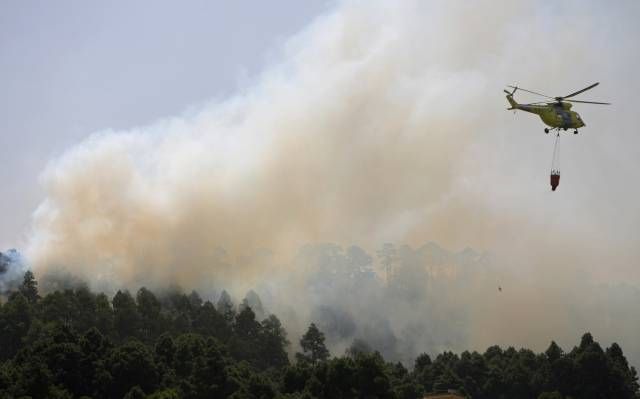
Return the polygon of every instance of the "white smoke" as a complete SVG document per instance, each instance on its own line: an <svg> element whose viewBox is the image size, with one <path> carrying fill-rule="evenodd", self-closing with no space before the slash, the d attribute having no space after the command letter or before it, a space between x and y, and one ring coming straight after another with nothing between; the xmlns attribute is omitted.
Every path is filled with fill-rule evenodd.
<svg viewBox="0 0 640 399"><path fill-rule="evenodd" d="M279 63L266 70L252 87L227 100L138 129L98 132L53 161L43 175L47 197L35 213L28 256L37 273L69 272L95 284L161 287L176 283L184 287L228 287L243 290L263 284L301 298L300 307L310 303L301 284L280 279L295 269L294 255L302 244L324 242L361 245L372 252L385 241L418 246L432 240L451 248L472 247L493 252L499 259L493 280L510 285L508 299L484 292L491 278L485 274L458 297L440 296L469 312L463 344L476 348L495 343L542 346L559 336L572 343L586 328L625 344L640 323L636 316L625 331L603 326L587 316L574 324L572 317L609 304L607 297L592 306L595 299L581 289L625 281L637 282L637 192L623 181L638 171L637 138L622 132L612 145L610 133L635 121L629 109L579 108L587 126L579 136L563 138L563 174L559 190L551 194L548 184L552 140L542 133L543 124L532 115L505 113L506 102L500 94L505 84L516 83L555 95L565 94L602 78L602 89L593 90L594 99L624 102L639 85L623 73L639 65L632 37L638 37L632 16L638 16L637 2L609 6L579 2L546 4L515 2L427 2L345 1L286 43ZM614 177L601 169L608 161L620 162ZM417 315L413 312L385 309L405 316L406 322ZM310 316L311 307L297 310ZM620 199L613 209L610 198Z"/></svg>
<svg viewBox="0 0 640 399"><path fill-rule="evenodd" d="M23 276L26 270L25 262L21 255L14 249L10 249L4 253L0 252L0 298L8 292L15 289L22 281Z"/></svg>

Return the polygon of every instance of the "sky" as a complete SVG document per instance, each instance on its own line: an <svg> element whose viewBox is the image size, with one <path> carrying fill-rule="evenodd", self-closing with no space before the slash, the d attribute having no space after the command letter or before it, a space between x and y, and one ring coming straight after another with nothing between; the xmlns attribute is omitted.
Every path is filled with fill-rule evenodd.
<svg viewBox="0 0 640 399"><path fill-rule="evenodd" d="M14 16L3 22L1 75L14 95L3 97L2 157L5 176L0 243L19 246L38 276L65 271L90 281L93 286L160 287L176 283L186 288L225 287L237 294L265 283L299 300L299 312L311 314L303 285L286 280L301 273L292 259L306 244L358 245L371 254L385 242L417 248L432 241L456 253L469 246L479 253L491 253L494 264L452 301L470 313L467 346L479 349L491 344L528 345L539 351L553 338L568 343L588 329L607 342L618 341L640 360L640 346L636 338L640 323L635 306L640 297L639 202L640 138L636 130L640 60L637 50L639 2L499 2L351 0L333 3L268 3L270 8L256 9L243 2L234 10L217 3L127 6L83 9L81 3L48 11L10 7ZM587 125L576 135L564 132L560 141L560 187L553 193L548 185L554 139L535 115L508 111L503 89L511 83L554 96L570 93L596 82L602 83L579 99L612 102L613 106L574 105ZM398 326L410 325L414 314L394 309ZM498 282L510 296L502 301L494 296ZM515 100L526 102L540 99L518 91Z"/></svg>
<svg viewBox="0 0 640 399"><path fill-rule="evenodd" d="M213 98L223 97L244 86L268 63L279 44L326 10L334 2L314 0L307 1L281 0L270 2L236 1L190 1L180 4L169 1L102 2L64 1L57 2L8 0L0 3L0 158L0 199L0 248L24 247L31 215L44 195L38 178L48 161L93 132L108 128L120 129L147 124Z"/></svg>

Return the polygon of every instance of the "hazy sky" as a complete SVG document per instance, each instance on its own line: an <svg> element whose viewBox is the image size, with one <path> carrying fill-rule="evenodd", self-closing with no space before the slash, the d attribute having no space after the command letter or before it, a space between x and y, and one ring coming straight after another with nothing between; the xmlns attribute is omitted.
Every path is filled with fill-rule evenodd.
<svg viewBox="0 0 640 399"><path fill-rule="evenodd" d="M0 3L0 183L0 250L24 244L24 232L29 223L31 214L43 197L38 178L48 161L91 133L108 128L120 129L147 124L159 118L179 113L188 107L213 98L225 97L251 80L272 57L272 50L334 3L328 0L222 1L112 1L106 2L66 1L22 1L5 0Z"/></svg>

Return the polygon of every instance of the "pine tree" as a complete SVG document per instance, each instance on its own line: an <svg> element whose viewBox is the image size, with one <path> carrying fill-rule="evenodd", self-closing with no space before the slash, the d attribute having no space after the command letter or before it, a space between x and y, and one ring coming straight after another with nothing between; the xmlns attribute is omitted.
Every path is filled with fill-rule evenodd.
<svg viewBox="0 0 640 399"><path fill-rule="evenodd" d="M563 352L561 348L554 342L556 341L552 341L549 347L545 352L546 355L549 361L553 362L559 359L563 354Z"/></svg>
<svg viewBox="0 0 640 399"><path fill-rule="evenodd" d="M224 318L228 325L232 325L235 318L235 314L234 305L229 294L224 289L216 305L217 310Z"/></svg>
<svg viewBox="0 0 640 399"><path fill-rule="evenodd" d="M260 340L261 344L261 361L265 367L265 368L271 366L278 368L283 367L289 364L286 348L289 344L289 342L286 337L286 332L278 318L274 315L271 315L262 322L261 336Z"/></svg>
<svg viewBox="0 0 640 399"><path fill-rule="evenodd" d="M330 354L324 343L325 339L324 335L317 327L314 323L311 323L306 333L302 337L300 341L300 345L304 353L297 353L296 358L300 361L304 362L307 361L312 363L323 362L329 359Z"/></svg>
<svg viewBox="0 0 640 399"><path fill-rule="evenodd" d="M36 281L33 273L29 270L25 272L22 285L20 286L19 290L29 303L36 303L40 298L37 287L37 281Z"/></svg>

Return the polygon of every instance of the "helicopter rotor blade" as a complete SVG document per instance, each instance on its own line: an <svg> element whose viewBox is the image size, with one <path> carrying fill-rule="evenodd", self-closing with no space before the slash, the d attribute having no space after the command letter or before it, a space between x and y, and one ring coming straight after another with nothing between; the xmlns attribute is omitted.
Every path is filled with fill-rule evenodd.
<svg viewBox="0 0 640 399"><path fill-rule="evenodd" d="M585 103L592 104L607 105L611 105L611 103L599 102L590 101L572 100L563 100L567 102L578 103Z"/></svg>
<svg viewBox="0 0 640 399"><path fill-rule="evenodd" d="M527 103L523 103L518 105L525 105L523 106L534 105L550 104L554 104L547 101L538 101L540 102Z"/></svg>
<svg viewBox="0 0 640 399"><path fill-rule="evenodd" d="M506 94L511 95L512 93L506 90L503 90Z"/></svg>
<svg viewBox="0 0 640 399"><path fill-rule="evenodd" d="M520 90L544 97L552 99L554 99L554 97L549 96L539 93L527 89L519 88L521 87L511 86L509 85L508 87Z"/></svg>
<svg viewBox="0 0 640 399"><path fill-rule="evenodd" d="M560 98L564 99L569 98L574 96L583 92L591 89L600 84L597 82L585 88L570 94Z"/></svg>

